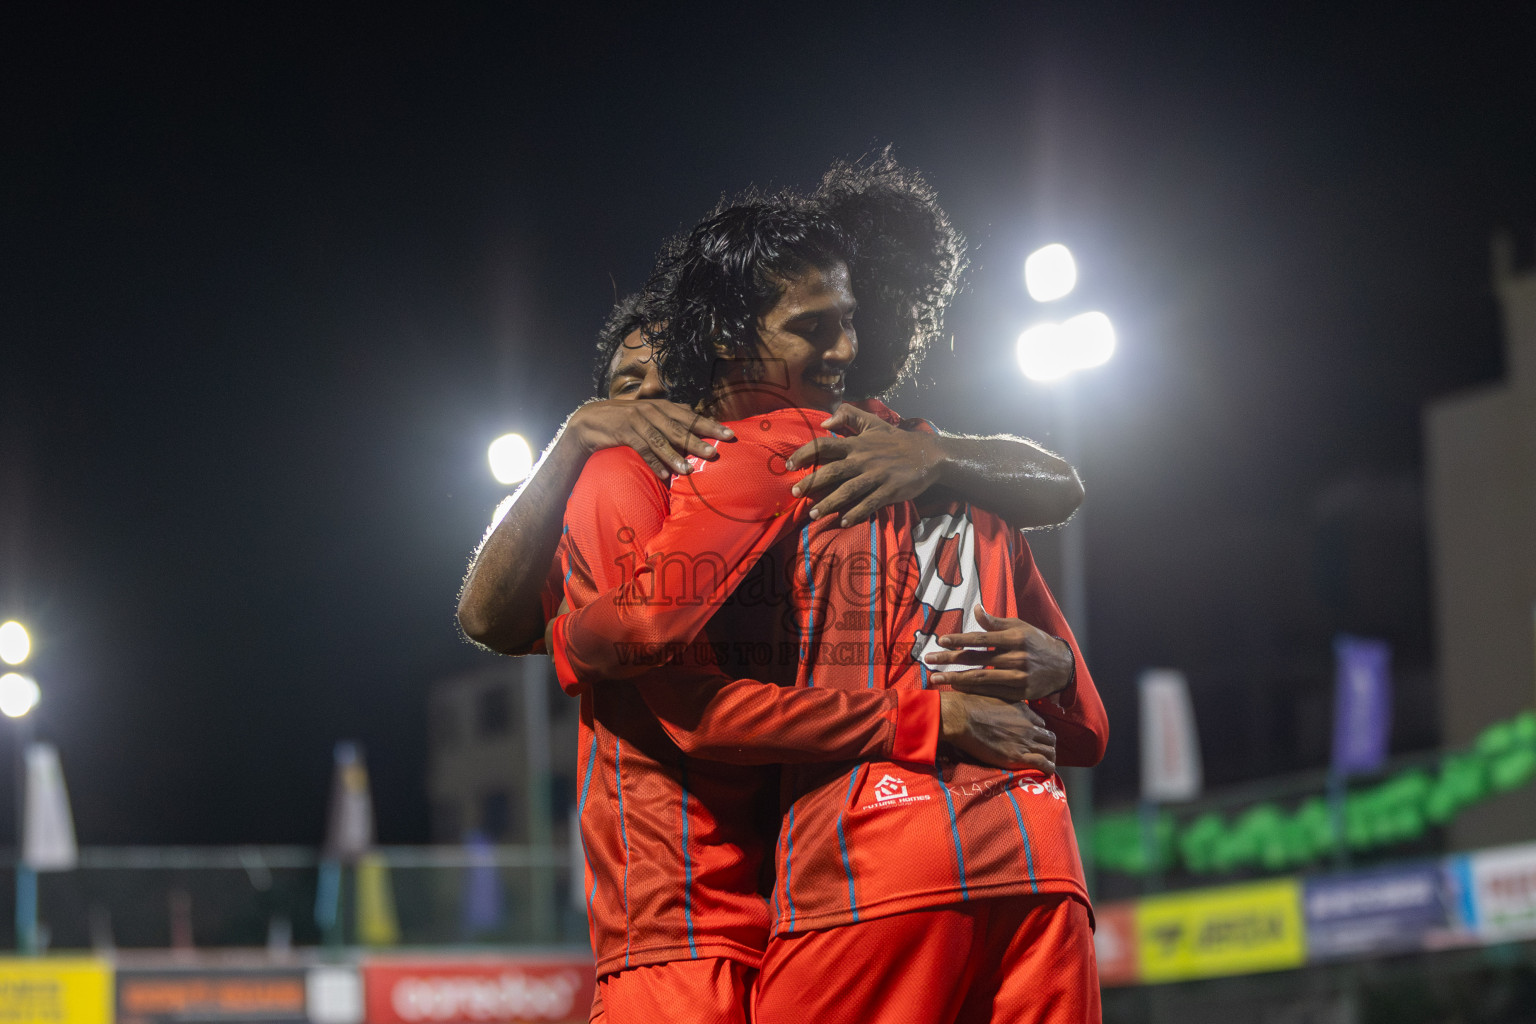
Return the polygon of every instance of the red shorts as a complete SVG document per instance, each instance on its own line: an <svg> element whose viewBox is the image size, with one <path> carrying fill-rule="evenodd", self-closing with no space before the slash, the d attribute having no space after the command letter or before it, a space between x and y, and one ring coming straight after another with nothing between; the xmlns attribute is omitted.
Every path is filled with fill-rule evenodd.
<svg viewBox="0 0 1536 1024"><path fill-rule="evenodd" d="M757 974L757 969L725 958L702 958L626 969L599 979L593 1018L607 1024L750 1024L751 987Z"/></svg>
<svg viewBox="0 0 1536 1024"><path fill-rule="evenodd" d="M826 929L786 935L769 941L755 999L756 1024L977 1024L994 1021L1022 1024L1096 1024L1101 1020L1099 987L1088 908L1069 896L1055 894L977 900Z"/></svg>

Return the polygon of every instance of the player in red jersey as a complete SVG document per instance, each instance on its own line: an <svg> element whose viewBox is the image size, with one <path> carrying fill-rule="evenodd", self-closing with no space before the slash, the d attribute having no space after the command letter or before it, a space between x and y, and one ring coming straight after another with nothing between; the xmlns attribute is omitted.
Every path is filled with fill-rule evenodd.
<svg viewBox="0 0 1536 1024"><path fill-rule="evenodd" d="M687 366L688 349L745 347L756 359L732 364L731 391L713 395L724 416L751 416L735 425L741 440L673 495L671 515L627 586L556 622L554 652L563 681L574 684L632 677L696 638L707 621L713 636L754 637L748 648L792 652L779 663L806 690L923 692L928 687L921 655L949 619L963 621L975 596L994 610L1034 619L1070 642L1070 633L1034 568L1022 538L985 512L958 504L922 509L907 504L882 512L864 539L810 520L808 499L784 495L785 460L817 433L810 410L833 408L856 350L848 267L832 252L792 253L769 283L777 301L764 313L743 302L736 317L697 298L721 278L740 295L762 287L761 269L731 254L730 235L761 236L763 210L735 210L695 232L693 266L685 260L667 330ZM892 935L932 950L920 989L935 1021L1049 1010L1037 1019L1082 1019L1096 1015L1097 994L1081 871L1062 795L1050 775L949 765L816 765L787 769L775 899L778 920L758 1005L766 1019L800 1011L801 990L840 994L823 1011L876 1020L890 1009L881 985L859 982L889 975ZM1054 703L1040 705L1057 730L1062 763L1095 763L1102 753L1105 728L1101 704L1079 659L1075 681ZM648 701L661 719L690 727L698 712L685 699L671 712L657 705L683 690L663 687ZM722 663L743 655L729 645L684 646L680 658ZM769 356L785 370L776 401L771 381L748 370L770 365ZM963 932L978 956L958 956L946 944ZM665 585L668 564L682 565L681 594ZM776 602L751 589L789 584ZM701 310L711 318L703 332L688 317ZM823 954L834 948L844 959L830 966Z"/></svg>
<svg viewBox="0 0 1536 1024"><path fill-rule="evenodd" d="M1027 744L1039 722L997 703L967 697L941 709L938 694L773 691L769 702L757 682L691 678L690 687L710 689L713 700L705 714L666 736L648 708L658 686L670 697L682 686L683 674L673 670L660 680L584 693L582 715L581 814L589 866L589 912L608 1017L614 1020L649 1020L662 1010L686 1020L730 1019L732 1005L745 1017L745 992L767 936L768 910L757 891L765 830L750 805L777 792L773 776L696 758L762 763L852 757L895 757L931 762L946 709L950 733L983 755L1018 761L1039 757L1050 741ZM615 448L592 457L567 507L565 593L578 608L593 594L623 581L626 563L660 527L671 495L632 451Z"/></svg>
<svg viewBox="0 0 1536 1024"><path fill-rule="evenodd" d="M929 485L922 478L940 466L939 456L948 461L962 460L975 485L979 476L982 491L990 481L1002 484L992 490L1002 501L1021 495L1025 500L1011 502L1010 506L1024 522L1050 522L1064 517L1080 498L1080 488L1070 468L1047 454L1010 439L924 439L900 431L870 429L871 420L861 423L845 410L841 419L865 429L865 433L848 441L822 445L822 454L831 465L826 477L836 490L817 504L820 512L848 510L847 521L859 521L874 504L887 501L907 487L907 493L916 493ZM644 346L615 347L613 361L603 361L614 371L609 394L649 396L658 392L654 363L647 358ZM710 967L703 970L682 970L700 966L700 960L686 960L674 971L667 972L673 980L661 988L687 992L690 1009L700 1008L699 1002L709 1003L710 993L730 992L731 972ZM491 544L478 557L460 610L468 632L474 633L473 622L496 624L495 600L503 599L509 590L504 586L496 590L472 586L487 570ZM693 750L700 751L710 730L707 724L701 724ZM633 446L642 453L657 440L657 430ZM649 967L626 970L624 976L643 978L653 973ZM531 489L525 489L513 511L529 508ZM896 366L908 362L911 354L905 350L890 354ZM679 432L686 426L673 405L672 427ZM759 729L749 738L756 743L771 730ZM767 752L768 758L787 758L793 754ZM702 921L696 931L708 935L709 924ZM899 288L891 308L901 307ZM655 1004L630 1009L656 1011ZM986 726L985 722L970 722L971 726ZM964 738L964 729L957 731L957 738ZM634 766L631 762L628 774L635 775ZM517 576L515 570L502 576ZM679 976L691 975L679 983ZM998 743L1011 738L997 737ZM656 468L655 459L646 458ZM545 470L552 460L546 459Z"/></svg>

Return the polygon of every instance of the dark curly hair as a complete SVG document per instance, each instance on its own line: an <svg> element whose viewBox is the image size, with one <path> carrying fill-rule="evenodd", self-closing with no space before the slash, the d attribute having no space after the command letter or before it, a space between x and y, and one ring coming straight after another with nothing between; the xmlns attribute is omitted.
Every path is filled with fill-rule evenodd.
<svg viewBox="0 0 1536 1024"><path fill-rule="evenodd" d="M854 162L838 161L829 169L811 200L837 222L851 241L850 280L859 305L856 321L860 350L846 377L850 396L865 397L886 394L913 374L932 343L942 334L944 315L956 292L965 263L965 242L937 202L935 192L915 170L898 165L888 148Z"/></svg>
<svg viewBox="0 0 1536 1024"><path fill-rule="evenodd" d="M609 376L614 356L629 335L648 326L652 322L653 310L659 297L648 289L625 296L612 308L599 332L596 358L593 368L593 379L594 394L600 398L608 398Z"/></svg>
<svg viewBox="0 0 1536 1024"><path fill-rule="evenodd" d="M847 373L850 398L884 395L911 376L941 329L965 262L965 244L919 173L898 164L887 149L858 161L834 163L812 196L751 191L721 204L686 236L665 246L645 293L652 296L646 335L656 349L659 371L672 399L691 404L709 397L713 367L719 357L753 358L758 347L757 322L781 297L786 281L810 268L845 261L859 308L856 318L860 352Z"/></svg>
<svg viewBox="0 0 1536 1024"><path fill-rule="evenodd" d="M851 262L853 246L837 222L811 200L788 192L769 194L753 191L723 203L682 239L664 250L646 292L662 297L645 332L655 349L659 371L672 400L693 405L710 397L714 367L720 358L754 359L759 351L758 321L780 298L788 281L812 267L825 268L838 261Z"/></svg>

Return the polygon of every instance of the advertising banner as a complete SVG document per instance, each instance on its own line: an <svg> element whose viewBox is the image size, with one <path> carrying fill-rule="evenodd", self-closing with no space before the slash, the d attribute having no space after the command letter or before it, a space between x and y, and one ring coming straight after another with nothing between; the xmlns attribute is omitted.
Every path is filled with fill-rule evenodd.
<svg viewBox="0 0 1536 1024"><path fill-rule="evenodd" d="M103 961L88 959L27 958L23 959L0 959L0 1023L9 1024L112 1024L112 977L110 967Z"/></svg>
<svg viewBox="0 0 1536 1024"><path fill-rule="evenodd" d="M1341 635L1334 642L1336 663L1335 713L1332 759L1333 771L1344 774L1374 772L1381 766L1387 755L1391 720L1391 648L1384 641Z"/></svg>
<svg viewBox="0 0 1536 1024"><path fill-rule="evenodd" d="M1136 914L1137 945L1142 981L1158 982L1286 969L1303 965L1306 947L1299 881L1290 879L1145 898L1138 904Z"/></svg>
<svg viewBox="0 0 1536 1024"><path fill-rule="evenodd" d="M1308 959L1313 961L1441 947L1448 944L1448 934L1454 922L1453 899L1441 863L1430 862L1330 876L1312 876L1305 881L1304 900Z"/></svg>
<svg viewBox="0 0 1536 1024"><path fill-rule="evenodd" d="M1101 904L1095 908L1095 951L1100 981L1103 985L1112 986L1133 984L1139 980L1135 908L1134 901Z"/></svg>
<svg viewBox="0 0 1536 1024"><path fill-rule="evenodd" d="M307 1024L306 973L301 969L183 968L119 966L117 977L117 1024L169 1024L192 1021L209 1024L216 1022L272 1022L276 1024Z"/></svg>
<svg viewBox="0 0 1536 1024"><path fill-rule="evenodd" d="M1471 919L1469 923L1480 941L1495 942L1536 936L1536 844L1486 850L1467 855L1464 860L1464 881Z"/></svg>
<svg viewBox="0 0 1536 1024"><path fill-rule="evenodd" d="M72 870L78 862L78 852L68 796L58 752L53 745L45 743L29 743L25 752L25 799L23 821L23 857L27 865L38 871Z"/></svg>
<svg viewBox="0 0 1536 1024"><path fill-rule="evenodd" d="M588 1021L595 985L594 967L589 955L572 955L394 959L369 959L362 963L368 1024L562 1024Z"/></svg>
<svg viewBox="0 0 1536 1024"><path fill-rule="evenodd" d="M1155 802L1174 802L1195 799L1201 792L1203 775L1198 736L1187 680L1182 672L1169 669L1148 669L1138 679L1141 734L1141 786L1143 799Z"/></svg>

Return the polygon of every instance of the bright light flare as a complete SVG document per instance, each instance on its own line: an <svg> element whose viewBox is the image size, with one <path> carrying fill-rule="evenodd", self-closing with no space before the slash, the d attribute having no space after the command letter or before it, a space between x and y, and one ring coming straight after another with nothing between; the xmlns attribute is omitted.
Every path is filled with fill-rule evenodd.
<svg viewBox="0 0 1536 1024"><path fill-rule="evenodd" d="M509 512L514 502L514 496L508 495L500 502L494 511L490 529L493 530L497 527Z"/></svg>
<svg viewBox="0 0 1536 1024"><path fill-rule="evenodd" d="M509 485L519 482L528 476L533 467L533 455L530 446L523 437L515 433L509 433L497 438L488 448L488 458L493 476L500 484Z"/></svg>
<svg viewBox="0 0 1536 1024"><path fill-rule="evenodd" d="M33 678L12 672L0 676L0 713L13 719L23 717L36 707L40 699L40 688Z"/></svg>
<svg viewBox="0 0 1536 1024"><path fill-rule="evenodd" d="M1024 272L1026 287L1031 297L1037 302L1050 302L1072 293L1077 280L1077 267L1070 251L1064 244L1054 243L1036 250L1025 261Z"/></svg>
<svg viewBox="0 0 1536 1024"><path fill-rule="evenodd" d="M30 651L30 639L27 631L21 623L14 621L8 621L0 625L0 660L11 665L19 665L28 658Z"/></svg>
<svg viewBox="0 0 1536 1024"><path fill-rule="evenodd" d="M1116 344L1114 328L1107 315L1100 312L1088 312L1073 317L1061 324L1046 323L1033 326L1023 332L1017 342L1016 355L1021 370L1027 378L1037 381L1047 381L1059 379L1075 371L1102 365L1112 357Z"/></svg>

